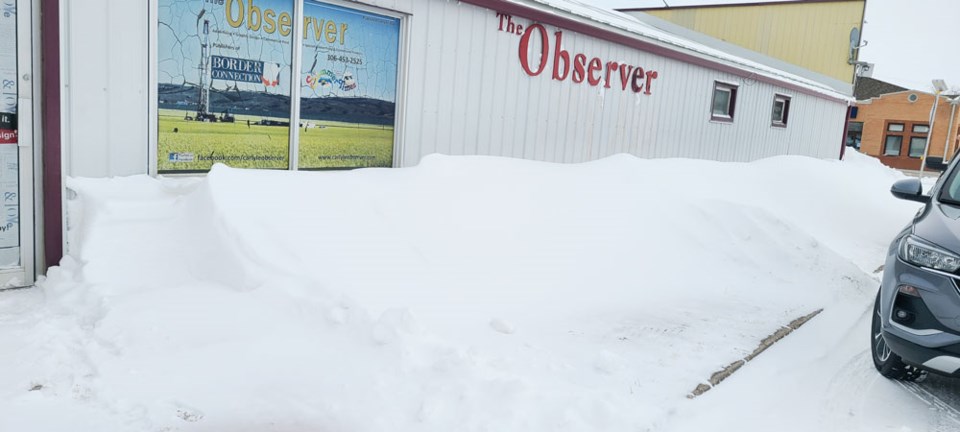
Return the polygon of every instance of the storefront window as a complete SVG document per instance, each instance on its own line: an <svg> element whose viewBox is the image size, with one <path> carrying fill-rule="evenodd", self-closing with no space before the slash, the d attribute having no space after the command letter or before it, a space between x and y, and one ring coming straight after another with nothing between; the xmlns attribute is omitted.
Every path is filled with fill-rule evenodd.
<svg viewBox="0 0 960 432"><path fill-rule="evenodd" d="M392 166L400 27L399 18L308 0L159 0L157 55L157 169L159 173L206 172L216 163L245 168L290 169L292 152L298 156L293 167L311 169ZM299 120L290 134L294 107L290 101L300 93ZM293 61L294 42L303 44L298 73L293 73L298 64ZM303 21L296 18L294 1L302 1ZM295 22L303 25L303 41L296 41Z"/></svg>
<svg viewBox="0 0 960 432"><path fill-rule="evenodd" d="M302 50L300 93L299 169L328 169L364 167L390 167L393 163L394 135L400 25L398 18L307 0L304 4L305 35Z"/></svg>
<svg viewBox="0 0 960 432"><path fill-rule="evenodd" d="M294 5L292 0L159 0L158 62L158 172L205 172L217 161L238 167L286 169L289 165L289 143L291 75Z"/></svg>

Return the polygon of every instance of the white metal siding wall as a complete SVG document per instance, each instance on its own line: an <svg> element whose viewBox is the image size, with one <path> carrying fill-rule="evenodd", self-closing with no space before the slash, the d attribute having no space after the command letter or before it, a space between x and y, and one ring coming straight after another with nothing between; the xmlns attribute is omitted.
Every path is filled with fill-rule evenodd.
<svg viewBox="0 0 960 432"><path fill-rule="evenodd" d="M494 11L446 0L375 0L366 3L409 14L406 99L399 101L406 122L398 127L402 166L416 165L423 156L433 153L497 155L558 162L581 162L623 152L643 157L680 157L742 162L780 154L799 154L822 158L838 157L846 109L845 105L647 53L565 30L562 42L572 58L576 53L659 71L651 96L620 90L618 81L611 89L551 80L554 26L545 25L550 36L550 62L540 77L526 76L518 61L519 36L497 31L499 21ZM103 177L147 172L147 117L147 24L147 2L84 0L82 7L77 1L64 0L68 23L63 33L67 46L65 61L67 106L65 138L68 175ZM713 80L740 83L734 124L709 122ZM774 128L769 125L774 93L792 95L788 128ZM513 17L525 27L530 22L522 17Z"/></svg>
<svg viewBox="0 0 960 432"><path fill-rule="evenodd" d="M147 59L147 30L148 21L146 1L99 0L61 0L62 19L66 23L60 34L63 53L61 90L65 100L63 112L64 165L68 175L97 177L143 173L147 172Z"/></svg>
<svg viewBox="0 0 960 432"><path fill-rule="evenodd" d="M798 154L824 158L838 157L847 105L639 51L564 30L563 47L573 57L577 52L606 61L618 61L660 72L651 96L621 90L618 83L609 89L551 79L555 27L547 26L551 52L547 70L533 78L524 73L518 61L518 36L498 31L499 20L492 10L446 1L417 1L412 4L417 23L430 25L414 25L410 45L408 96L404 105L410 120L405 129L404 166L415 165L426 154L486 154L561 162L579 162L625 152L644 157L678 157L712 159L724 161L746 161L782 154ZM714 80L738 83L739 91L735 121L732 125L708 121ZM788 128L775 128L770 125L774 93L792 96ZM530 22L520 17L513 17L525 26Z"/></svg>

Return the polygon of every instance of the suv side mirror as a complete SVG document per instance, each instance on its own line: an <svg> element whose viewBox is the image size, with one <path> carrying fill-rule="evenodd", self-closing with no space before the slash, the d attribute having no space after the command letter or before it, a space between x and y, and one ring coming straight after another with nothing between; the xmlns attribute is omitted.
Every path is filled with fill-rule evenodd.
<svg viewBox="0 0 960 432"><path fill-rule="evenodd" d="M924 203L930 202L930 197L922 194L922 187L921 180L917 178L910 178L896 181L891 188L891 192L896 198Z"/></svg>
<svg viewBox="0 0 960 432"><path fill-rule="evenodd" d="M937 171L943 171L947 168L947 164L945 164L942 157L926 157L925 164L926 168Z"/></svg>

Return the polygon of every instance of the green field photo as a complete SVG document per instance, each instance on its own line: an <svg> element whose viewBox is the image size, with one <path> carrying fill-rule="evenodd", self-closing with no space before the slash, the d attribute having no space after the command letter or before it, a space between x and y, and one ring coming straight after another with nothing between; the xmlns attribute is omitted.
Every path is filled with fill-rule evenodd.
<svg viewBox="0 0 960 432"><path fill-rule="evenodd" d="M209 170L215 162L238 168L283 169L289 168L289 126L271 126L260 123L287 121L284 119L237 115L234 122L204 122L186 119L193 114L182 110L160 109L158 125L158 171L162 173L187 172L201 172ZM310 120L304 120L299 131L300 148L298 162L300 169L333 169L392 166L394 129L390 126Z"/></svg>
<svg viewBox="0 0 960 432"><path fill-rule="evenodd" d="M393 163L393 148L394 130L392 126L325 122L307 120L303 122L306 126L300 129L299 140L299 153L298 164L300 169L356 168L357 167L391 167Z"/></svg>

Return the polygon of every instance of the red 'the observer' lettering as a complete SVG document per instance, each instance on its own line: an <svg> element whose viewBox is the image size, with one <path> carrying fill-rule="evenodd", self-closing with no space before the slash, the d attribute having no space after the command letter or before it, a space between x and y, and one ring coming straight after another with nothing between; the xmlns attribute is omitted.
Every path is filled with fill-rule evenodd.
<svg viewBox="0 0 960 432"><path fill-rule="evenodd" d="M570 53L562 48L563 31L554 32L554 46L552 52L552 80L563 81L569 77L573 83L579 84L585 81L592 86L603 84L604 89L619 84L622 90L648 95L652 94L652 83L660 74L654 70L645 70L641 67L612 61L604 62L598 57L589 58L585 54L577 53L571 58ZM538 76L546 70L551 52L548 32L544 26L537 23L524 27L514 22L511 16L503 13L496 13L499 20L499 31L520 35L519 54L520 66L528 76ZM539 56L531 56L531 52L539 52ZM531 42L533 38L539 39L539 43Z"/></svg>

